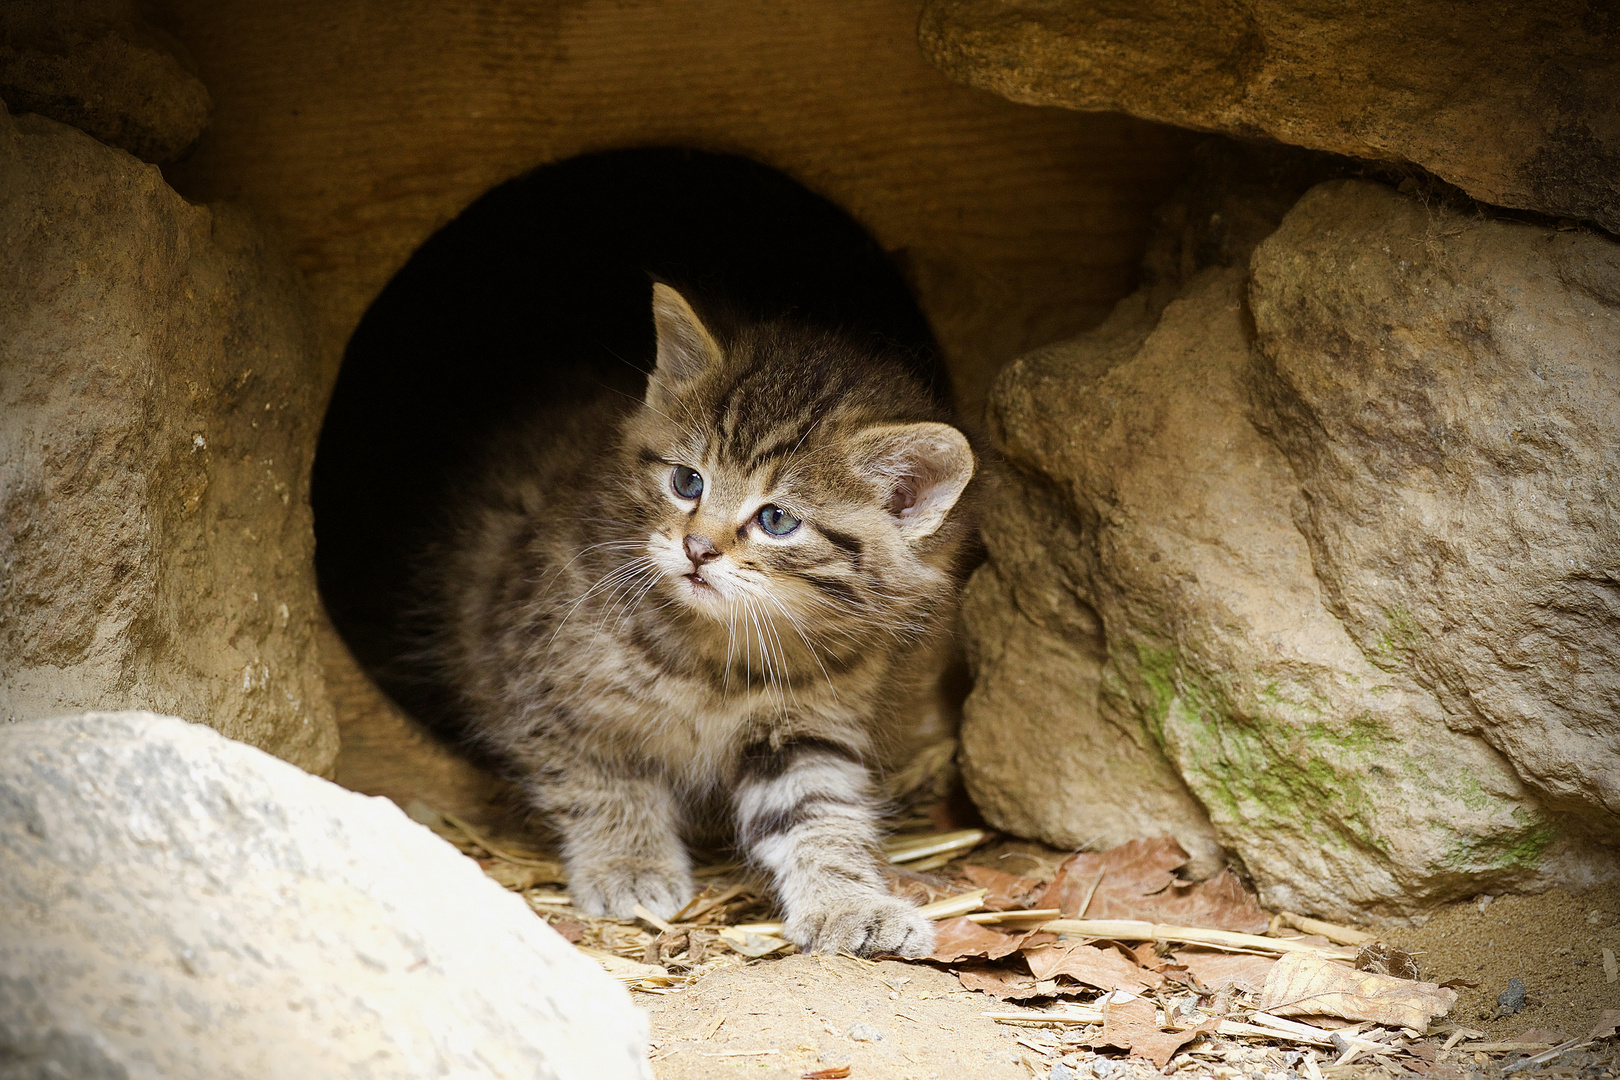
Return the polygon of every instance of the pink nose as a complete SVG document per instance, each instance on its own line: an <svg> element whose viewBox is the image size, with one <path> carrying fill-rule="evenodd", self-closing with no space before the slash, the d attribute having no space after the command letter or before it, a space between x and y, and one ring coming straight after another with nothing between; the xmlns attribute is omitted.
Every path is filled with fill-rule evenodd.
<svg viewBox="0 0 1620 1080"><path fill-rule="evenodd" d="M708 538L700 535L687 535L684 540L684 549L694 566L698 567L717 558L719 554L714 545Z"/></svg>

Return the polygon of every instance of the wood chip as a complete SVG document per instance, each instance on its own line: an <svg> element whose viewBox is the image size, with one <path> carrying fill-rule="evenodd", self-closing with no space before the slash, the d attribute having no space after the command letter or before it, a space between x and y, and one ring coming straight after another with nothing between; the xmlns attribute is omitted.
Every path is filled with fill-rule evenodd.
<svg viewBox="0 0 1620 1080"><path fill-rule="evenodd" d="M1254 953L1259 955L1306 954L1334 960L1354 960L1357 951L1338 947L1326 948L1304 943L1237 932L1153 923L1137 920L1085 920L1059 919L1042 924L1041 929L1055 933L1118 941L1162 941L1197 945L1229 951Z"/></svg>
<svg viewBox="0 0 1620 1080"><path fill-rule="evenodd" d="M988 890L984 888L974 890L922 905L917 909L917 913L930 920L939 920L961 916L978 910L982 905Z"/></svg>
<svg viewBox="0 0 1620 1080"><path fill-rule="evenodd" d="M638 902L633 908L633 912L637 918L656 928L660 933L673 935L676 929L669 923L646 908Z"/></svg>
<svg viewBox="0 0 1620 1080"><path fill-rule="evenodd" d="M885 845L885 854L891 863L899 864L918 861L931 856L952 852L959 853L980 845L991 837L988 831L976 829L966 829L926 835L921 837L896 838Z"/></svg>
<svg viewBox="0 0 1620 1080"><path fill-rule="evenodd" d="M700 1056L712 1058L758 1056L774 1055L780 1053L778 1049L773 1048L761 1050L733 1050L714 1052L705 1052Z"/></svg>
<svg viewBox="0 0 1620 1080"><path fill-rule="evenodd" d="M851 1066L844 1065L801 1074L801 1080L843 1080L851 1075Z"/></svg>
<svg viewBox="0 0 1620 1080"><path fill-rule="evenodd" d="M1282 912L1277 916L1281 922L1305 933L1321 935L1338 944L1358 946L1375 940L1375 935L1336 924L1288 912Z"/></svg>
<svg viewBox="0 0 1620 1080"><path fill-rule="evenodd" d="M734 951L749 958L759 958L789 948L792 942L772 935L746 931L739 927L728 927L719 931L719 938Z"/></svg>
<svg viewBox="0 0 1620 1080"><path fill-rule="evenodd" d="M1259 1003L1259 1009L1277 1015L1322 1014L1424 1031L1433 1017L1448 1012L1457 1000L1456 992L1431 983L1417 982L1369 972L1359 972L1307 953L1292 953L1277 961L1268 975Z"/></svg>
<svg viewBox="0 0 1620 1080"><path fill-rule="evenodd" d="M1071 1005L1065 1011L1057 1012L1007 1011L985 1011L981 1015L994 1021L1006 1023L1023 1023L1027 1022L1062 1025L1073 1025L1096 1024L1102 1022L1102 1010L1098 1008Z"/></svg>
<svg viewBox="0 0 1620 1080"><path fill-rule="evenodd" d="M495 846L489 839L464 820L447 811L436 811L440 816L478 845L497 857L511 863L546 870L549 883L566 883L566 873L561 864L556 861L520 855L510 850Z"/></svg>
<svg viewBox="0 0 1620 1080"><path fill-rule="evenodd" d="M1014 926L1037 925L1058 918L1061 914L1060 909L1032 909L1030 910L988 911L968 914L964 917L973 923L992 926Z"/></svg>
<svg viewBox="0 0 1620 1080"><path fill-rule="evenodd" d="M692 1037L692 1041L707 1041L716 1033L726 1020L726 1016L722 1014L715 1014L709 1021L702 1025Z"/></svg>

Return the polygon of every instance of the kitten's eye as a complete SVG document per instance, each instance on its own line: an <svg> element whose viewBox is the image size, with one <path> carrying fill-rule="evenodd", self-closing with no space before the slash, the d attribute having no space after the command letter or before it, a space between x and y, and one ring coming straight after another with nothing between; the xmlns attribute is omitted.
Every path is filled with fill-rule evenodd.
<svg viewBox="0 0 1620 1080"><path fill-rule="evenodd" d="M789 535L799 527L801 520L786 510L773 504L768 504L760 509L757 516L760 526L767 534L779 537Z"/></svg>
<svg viewBox="0 0 1620 1080"><path fill-rule="evenodd" d="M684 499L695 500L702 494L704 483L701 474L683 465L678 465L673 468L671 479L671 487L676 494Z"/></svg>

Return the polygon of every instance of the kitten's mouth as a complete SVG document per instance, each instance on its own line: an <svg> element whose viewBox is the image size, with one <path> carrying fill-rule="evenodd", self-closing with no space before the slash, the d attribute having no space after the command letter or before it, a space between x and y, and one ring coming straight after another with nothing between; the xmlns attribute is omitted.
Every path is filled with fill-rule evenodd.
<svg viewBox="0 0 1620 1080"><path fill-rule="evenodd" d="M684 575L687 581L691 583L692 590L700 595L707 594L716 594L717 590L698 571Z"/></svg>

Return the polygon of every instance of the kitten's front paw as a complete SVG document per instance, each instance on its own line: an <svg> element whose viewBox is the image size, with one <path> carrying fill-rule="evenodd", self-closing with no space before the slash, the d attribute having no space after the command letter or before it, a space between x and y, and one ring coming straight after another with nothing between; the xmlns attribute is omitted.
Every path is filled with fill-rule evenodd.
<svg viewBox="0 0 1620 1080"><path fill-rule="evenodd" d="M802 903L799 910L789 910L784 935L802 949L811 952L850 952L858 956L889 954L910 958L920 958L932 952L934 944L934 928L910 902L876 890L863 890L859 892L827 895Z"/></svg>
<svg viewBox="0 0 1620 1080"><path fill-rule="evenodd" d="M645 858L622 857L599 860L571 866L569 872L569 893L575 907L587 914L626 919L634 917L633 910L638 903L660 918L670 918L688 902L694 892L689 870L683 865Z"/></svg>

